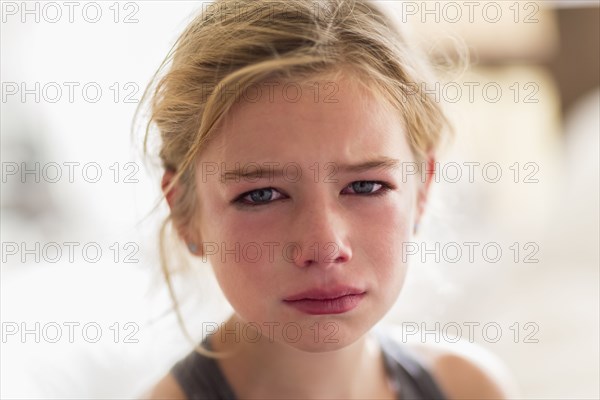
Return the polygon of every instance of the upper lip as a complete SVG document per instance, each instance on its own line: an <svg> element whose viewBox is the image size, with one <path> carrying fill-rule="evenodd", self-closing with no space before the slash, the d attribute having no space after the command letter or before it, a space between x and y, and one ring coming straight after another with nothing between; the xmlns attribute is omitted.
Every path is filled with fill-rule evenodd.
<svg viewBox="0 0 600 400"><path fill-rule="evenodd" d="M339 285L326 288L315 288L303 291L285 298L284 301L294 301L306 299L320 300L333 299L347 295L363 294L366 290L359 289L351 286Z"/></svg>

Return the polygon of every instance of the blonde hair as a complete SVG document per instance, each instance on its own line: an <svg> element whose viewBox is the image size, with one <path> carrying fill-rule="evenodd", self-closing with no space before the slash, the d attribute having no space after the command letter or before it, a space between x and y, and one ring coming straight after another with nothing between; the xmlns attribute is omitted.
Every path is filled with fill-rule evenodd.
<svg viewBox="0 0 600 400"><path fill-rule="evenodd" d="M319 76L337 76L342 70L352 72L365 87L381 96L401 114L406 125L407 138L416 160L423 160L428 152L437 149L449 124L439 103L423 90L432 77L421 57L407 43L398 26L385 11L372 2L359 0L218 0L202 8L203 12L193 19L175 43L147 87L139 107L149 101L150 114L144 137L144 151L148 152L148 139L152 125L158 128L161 140L159 154L163 167L176 173L166 192L177 183L179 188L169 215L162 225L159 238L161 266L180 325L189 339L174 292L165 246L165 236L169 223L176 227L185 226L192 230L197 204L195 185L195 160L209 139L216 133L219 123L243 92L252 85L267 79L307 79ZM198 346L196 350L203 355L218 357L216 353Z"/></svg>

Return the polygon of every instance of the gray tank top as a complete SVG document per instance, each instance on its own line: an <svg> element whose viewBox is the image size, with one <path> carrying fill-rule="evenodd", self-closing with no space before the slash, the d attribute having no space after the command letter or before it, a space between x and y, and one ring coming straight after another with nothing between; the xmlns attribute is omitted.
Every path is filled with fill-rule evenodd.
<svg viewBox="0 0 600 400"><path fill-rule="evenodd" d="M419 361L402 348L400 344L380 332L374 331L375 335L381 345L383 353L386 371L393 381L397 395L397 399L408 400L446 400L445 396L431 375ZM216 361L193 351L184 358L173 365L170 371L186 395L189 400L206 399L224 399L233 400L237 398L222 372ZM204 347L212 350L209 341L205 338L202 342Z"/></svg>

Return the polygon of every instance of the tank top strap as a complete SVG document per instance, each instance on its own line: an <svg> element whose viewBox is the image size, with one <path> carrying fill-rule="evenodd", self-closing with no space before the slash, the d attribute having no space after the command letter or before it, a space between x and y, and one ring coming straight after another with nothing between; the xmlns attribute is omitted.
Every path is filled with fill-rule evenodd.
<svg viewBox="0 0 600 400"><path fill-rule="evenodd" d="M391 378L398 394L400 400L422 400L426 399L431 400L445 400L447 399L443 392L431 374L419 360L399 343L387 334L378 329L373 331L381 346L383 353L386 370Z"/></svg>
<svg viewBox="0 0 600 400"><path fill-rule="evenodd" d="M170 371L186 395L188 399L193 400L207 399L214 400L234 400L237 398L222 372L215 359L203 356L194 350L184 358L174 364ZM202 347L213 351L207 336L201 343Z"/></svg>

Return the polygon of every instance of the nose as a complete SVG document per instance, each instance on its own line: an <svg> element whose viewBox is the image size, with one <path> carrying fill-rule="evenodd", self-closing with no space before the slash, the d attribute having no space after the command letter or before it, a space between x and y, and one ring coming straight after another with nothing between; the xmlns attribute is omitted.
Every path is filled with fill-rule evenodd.
<svg viewBox="0 0 600 400"><path fill-rule="evenodd" d="M292 227L293 249L292 253L289 257L297 267L304 268L312 266L327 269L342 265L350 261L352 257L352 251L349 241L349 227L341 206L335 201L316 201L312 199L311 204L307 205L295 215L295 219Z"/></svg>

